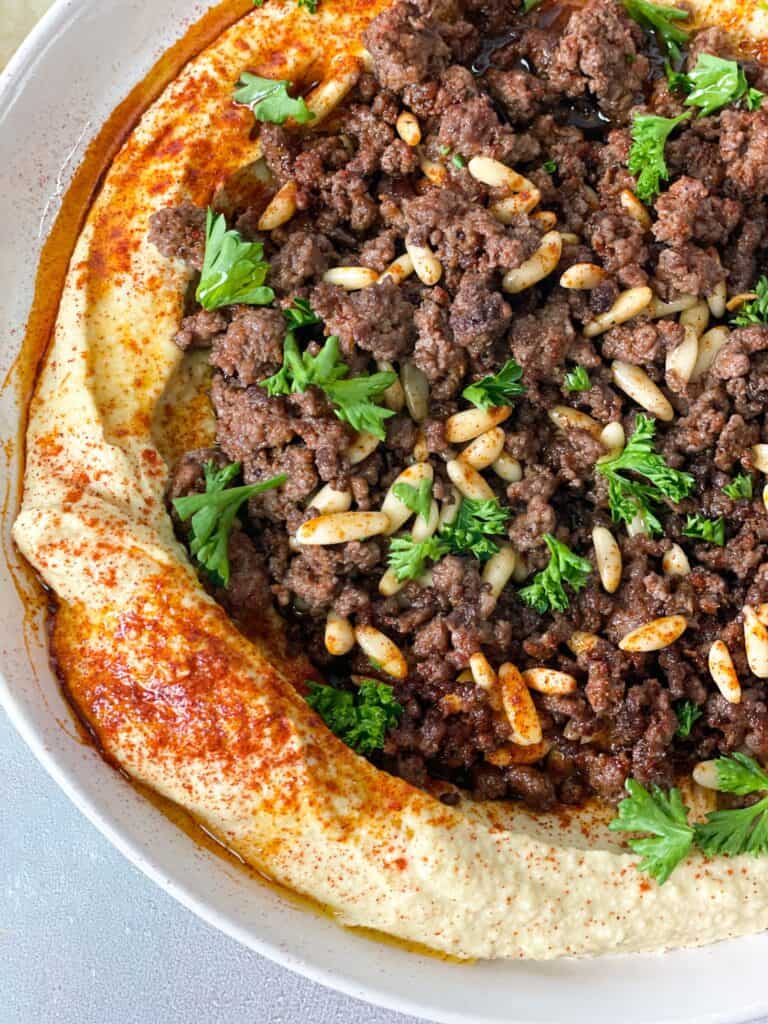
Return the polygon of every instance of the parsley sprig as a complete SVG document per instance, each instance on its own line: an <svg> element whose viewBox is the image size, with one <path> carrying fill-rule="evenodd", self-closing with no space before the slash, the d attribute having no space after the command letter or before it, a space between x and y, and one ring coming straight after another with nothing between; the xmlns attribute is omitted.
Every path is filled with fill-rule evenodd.
<svg viewBox="0 0 768 1024"><path fill-rule="evenodd" d="M233 96L236 102L250 107L258 120L281 125L290 118L299 124L305 124L315 119L315 115L307 106L304 98L292 98L287 91L292 85L291 81L267 79L244 71Z"/></svg>
<svg viewBox="0 0 768 1024"><path fill-rule="evenodd" d="M737 326L763 325L768 324L768 278L765 274L759 278L754 290L756 297L742 305L739 311L732 319L732 323Z"/></svg>
<svg viewBox="0 0 768 1024"><path fill-rule="evenodd" d="M680 48L688 42L689 32L676 23L688 20L690 12L675 7L653 3L648 0L623 0L624 7L630 17L648 31L655 32L661 46L672 58L679 60L682 56Z"/></svg>
<svg viewBox="0 0 768 1024"><path fill-rule="evenodd" d="M424 479L419 482L418 488L404 482L396 484L393 488L393 494L405 504L409 510L421 517L426 524L429 520L432 504L432 480Z"/></svg>
<svg viewBox="0 0 768 1024"><path fill-rule="evenodd" d="M241 463L234 463L219 469L211 461L204 465L206 492L174 499L173 505L182 522L191 520L190 550L197 560L213 577L216 582L226 586L230 579L230 568L228 556L229 537L240 509L244 503L254 496L282 485L287 479L285 473L256 484L230 488L226 486L240 473Z"/></svg>
<svg viewBox="0 0 768 1024"><path fill-rule="evenodd" d="M706 854L713 855L766 854L768 850L768 796L764 796L759 801L745 808L720 810L709 813L705 822L695 826L695 841ZM744 796L768 791L768 774L751 758L741 753L736 753L730 756L717 759L718 788L722 791Z"/></svg>
<svg viewBox="0 0 768 1024"><path fill-rule="evenodd" d="M684 536L710 543L723 547L725 543L725 522L722 516L712 520L700 514L688 515L682 532Z"/></svg>
<svg viewBox="0 0 768 1024"><path fill-rule="evenodd" d="M733 500L750 499L753 497L753 478L751 474L738 474L731 482L722 488L724 493Z"/></svg>
<svg viewBox="0 0 768 1024"><path fill-rule="evenodd" d="M655 784L648 790L635 780L629 778L624 785L629 796L618 804L618 817L610 823L609 828L613 831L650 833L650 837L629 839L628 843L631 849L643 857L637 868L648 873L661 885L665 883L678 863L688 855L694 840L694 830L687 820L687 809L683 804L680 792L677 788L672 788L667 795Z"/></svg>
<svg viewBox="0 0 768 1024"><path fill-rule="evenodd" d="M583 366L577 365L574 369L566 373L564 380L564 387L567 392L580 392L590 390L591 384L588 372Z"/></svg>
<svg viewBox="0 0 768 1024"><path fill-rule="evenodd" d="M680 738L685 739L689 737L694 724L703 714L702 710L692 701L687 698L675 704L674 709L678 722L676 734Z"/></svg>
<svg viewBox="0 0 768 1024"><path fill-rule="evenodd" d="M245 241L237 230L227 230L226 219L223 214L217 216L209 207L207 214L205 254L202 272L196 295L197 300L207 311L234 304L267 305L274 300L274 291L264 285L270 264L263 260L263 244Z"/></svg>
<svg viewBox="0 0 768 1024"><path fill-rule="evenodd" d="M368 756L382 747L387 732L398 724L404 709L395 698L392 686L370 679L365 679L354 693L316 682L309 682L310 691L305 700L321 717L329 728L345 743L359 754Z"/></svg>
<svg viewBox="0 0 768 1024"><path fill-rule="evenodd" d="M513 359L509 359L497 374L487 376L465 388L462 393L463 397L479 408L487 409L491 407L508 405L512 399L525 393L525 386L521 383L523 372L522 367Z"/></svg>
<svg viewBox="0 0 768 1024"><path fill-rule="evenodd" d="M669 179L669 173L665 158L665 146L668 138L678 125L690 117L690 112L686 112L675 118L667 118L655 115L635 115L631 128L632 145L629 153L628 170L637 177L636 193L643 202L651 202L659 192L661 182Z"/></svg>
<svg viewBox="0 0 768 1024"><path fill-rule="evenodd" d="M749 86L742 67L737 61L724 59L707 53L701 53L698 57L697 64L687 76L685 105L699 108L701 116L709 115L726 105L743 99L749 110L755 110L761 105L764 94L758 90Z"/></svg>
<svg viewBox="0 0 768 1024"><path fill-rule="evenodd" d="M565 588L566 582L575 593L583 589L592 570L592 565L588 560L572 552L566 545L547 533L543 538L550 552L550 559L546 568L535 576L531 584L521 590L518 594L524 602L542 614L548 611L564 611L568 608L570 599Z"/></svg>
<svg viewBox="0 0 768 1024"><path fill-rule="evenodd" d="M597 470L608 482L610 511L613 521L630 524L639 514L649 534L658 534L663 531L656 511L666 498L676 503L686 497L695 485L693 475L669 467L662 456L654 452L655 420L638 414L634 431L621 453L597 462ZM636 480L637 476L644 477L646 482ZM627 476L628 472L636 476Z"/></svg>

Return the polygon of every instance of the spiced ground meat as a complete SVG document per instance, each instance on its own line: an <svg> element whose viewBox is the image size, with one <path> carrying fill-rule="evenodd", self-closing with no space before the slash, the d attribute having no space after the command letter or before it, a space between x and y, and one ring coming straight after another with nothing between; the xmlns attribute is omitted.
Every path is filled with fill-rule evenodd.
<svg viewBox="0 0 768 1024"><path fill-rule="evenodd" d="M619 0L592 0L552 17L546 4L524 15L512 2L399 2L377 17L363 36L373 63L332 118L301 134L272 124L262 125L263 156L275 186L295 182L298 208L289 222L267 234L255 230L270 194L239 195L226 218L246 239L263 243L275 300L269 308L235 304L212 311L190 304L175 340L181 349L209 348L217 448L187 454L173 471L168 500L206 488L202 464L239 462L246 485L286 472L286 486L251 499L229 539L230 586L202 577L235 618L244 622L270 599L285 620L288 639L336 685L351 689L360 675L392 685L403 714L373 760L418 785L448 783L444 797L517 798L538 809L595 796L617 801L628 777L666 786L700 759L732 751L768 758L768 693L746 658L742 608L768 603L768 522L752 446L768 441L768 327L730 323L723 296L752 290L765 267L768 242L768 112L737 104L682 123L666 145L669 182L639 216L627 165L633 116L676 116L686 108L667 84L656 39L631 20ZM509 543L516 554L514 575L493 590L482 558L461 547L445 551L397 589L382 587L391 545L386 535L320 547L296 544L296 530L319 513L313 502L327 484L354 510L376 511L405 467L426 459L432 472L432 497L448 522L461 501L448 472L462 449L445 425L451 415L474 408L463 394L468 385L500 371L512 359L521 367L523 389L492 437L503 438L502 458L478 470L505 516L493 544ZM322 321L300 338L311 356L334 334L351 378L394 369L405 385L379 397L397 414L385 420L386 440L363 449L322 386L271 396L262 383L282 367L286 308L304 299ZM644 411L658 412L654 448L673 472L691 474L686 493L655 502L658 530L616 520L607 479L600 469L603 427L631 438ZM542 742L522 745L496 688L479 686L467 668L478 652L494 667L557 668L575 681L568 694L532 691ZM551 534L593 569L560 607L534 607L520 595L550 561L544 535ZM205 212L187 203L154 216L149 238L165 256L203 268ZM328 614L379 630L397 645L408 669L395 679L357 646L340 658L325 647ZM438 260L439 281L418 272L350 292L324 279L330 267L362 267L381 275L406 250ZM613 306L623 289L648 285L670 310L645 308L601 333L584 327ZM504 289L505 274L530 267L545 232L565 232L559 265L521 289ZM469 167L473 157L488 157L514 168L540 196L538 204L510 202L509 192ZM623 639L639 626L665 616L683 617L685 632L657 651L624 650ZM621 552L621 583L605 589L592 543L595 526L610 528ZM742 697L721 693L708 668L708 650L716 639L727 643ZM735 51L724 32L691 34L687 69L702 51L730 59ZM562 271L581 262L602 268L590 291L560 286ZM687 338L717 325L723 329L699 345L696 370L675 357ZM630 396L611 369L616 359L644 373L646 383ZM419 148L397 134L398 116L405 111L420 122ZM689 517L699 515L724 529L722 546L713 534L691 536ZM766 84L765 70L752 61L744 65L750 85Z"/></svg>

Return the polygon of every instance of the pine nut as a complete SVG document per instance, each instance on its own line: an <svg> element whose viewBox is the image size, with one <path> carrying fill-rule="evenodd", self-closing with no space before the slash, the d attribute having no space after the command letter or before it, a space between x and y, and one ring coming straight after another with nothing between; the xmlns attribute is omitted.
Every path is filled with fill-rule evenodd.
<svg viewBox="0 0 768 1024"><path fill-rule="evenodd" d="M710 790L719 790L720 787L718 765L716 760L708 760L697 763L693 768L692 775L694 782L703 787Z"/></svg>
<svg viewBox="0 0 768 1024"><path fill-rule="evenodd" d="M649 213L645 207L631 191L627 189L623 189L620 193L619 200L622 207L627 214L631 217L646 231L650 230L652 222Z"/></svg>
<svg viewBox="0 0 768 1024"><path fill-rule="evenodd" d="M637 513L627 527L628 536L632 537L642 535L647 535L647 528L643 516L639 513Z"/></svg>
<svg viewBox="0 0 768 1024"><path fill-rule="evenodd" d="M408 668L406 660L398 646L382 632L371 626L357 626L355 630L355 637L360 648L367 657L381 666L383 672L394 679L405 679L408 674Z"/></svg>
<svg viewBox="0 0 768 1024"><path fill-rule="evenodd" d="M555 695L565 695L575 692L577 688L577 681L573 676L567 673L542 667L527 670L522 673L522 677L527 686L531 689L544 694Z"/></svg>
<svg viewBox="0 0 768 1024"><path fill-rule="evenodd" d="M607 279L607 273L601 266L586 262L573 264L562 275L559 282L561 287L574 290L592 290Z"/></svg>
<svg viewBox="0 0 768 1024"><path fill-rule="evenodd" d="M686 325L684 329L684 340L666 355L665 375L670 385L676 384L675 390L681 390L680 386L688 383L692 377L698 357L699 340L697 332L692 326Z"/></svg>
<svg viewBox="0 0 768 1024"><path fill-rule="evenodd" d="M450 460L446 465L446 470L450 480L465 497L476 500L489 500L495 497L494 493L489 485L475 469L457 460Z"/></svg>
<svg viewBox="0 0 768 1024"><path fill-rule="evenodd" d="M466 708L465 703L459 695L454 693L448 693L442 697L440 703L447 714L457 714L463 712Z"/></svg>
<svg viewBox="0 0 768 1024"><path fill-rule="evenodd" d="M407 408L413 420L419 424L427 417L429 404L429 383L425 374L412 361L408 360L402 363L400 373Z"/></svg>
<svg viewBox="0 0 768 1024"><path fill-rule="evenodd" d="M306 98L307 107L315 116L312 122L313 128L331 114L357 82L364 64L359 56L344 54L334 58L331 62L328 75Z"/></svg>
<svg viewBox="0 0 768 1024"><path fill-rule="evenodd" d="M323 281L341 288L346 291L360 290L376 285L378 278L377 271L361 266L342 266L329 269L323 276Z"/></svg>
<svg viewBox="0 0 768 1024"><path fill-rule="evenodd" d="M733 312L742 306L746 302L752 301L758 297L756 292L738 293L726 302L726 308L729 312Z"/></svg>
<svg viewBox="0 0 768 1024"><path fill-rule="evenodd" d="M413 261L407 252L396 259L395 259L377 279L378 283L382 283L386 278L391 278L394 283L399 285L411 275L414 271Z"/></svg>
<svg viewBox="0 0 768 1024"><path fill-rule="evenodd" d="M621 422L617 421L612 421L605 426L600 433L599 439L610 455L618 454L624 449L626 441L625 431Z"/></svg>
<svg viewBox="0 0 768 1024"><path fill-rule="evenodd" d="M422 156L420 159L420 168L422 172L429 181L434 184L440 186L444 185L448 176L447 170L442 163L436 162Z"/></svg>
<svg viewBox="0 0 768 1024"><path fill-rule="evenodd" d="M513 580L519 584L525 582L530 575L531 571L530 567L526 559L523 555L518 554L515 567L513 574Z"/></svg>
<svg viewBox="0 0 768 1024"><path fill-rule="evenodd" d="M334 656L342 656L348 653L355 646L355 636L354 631L348 619L331 610L327 616L324 639L327 651Z"/></svg>
<svg viewBox="0 0 768 1024"><path fill-rule="evenodd" d="M519 482L522 478L522 469L518 460L510 456L503 451L492 464L492 469L500 478L506 482L511 483Z"/></svg>
<svg viewBox="0 0 768 1024"><path fill-rule="evenodd" d="M705 297L711 313L714 318L719 319L724 316L726 309L727 287L726 281L724 280L717 284L711 293Z"/></svg>
<svg viewBox="0 0 768 1024"><path fill-rule="evenodd" d="M425 462L429 460L430 454L425 435L423 431L418 430L412 454L412 460L416 462Z"/></svg>
<svg viewBox="0 0 768 1024"><path fill-rule="evenodd" d="M699 349L697 361L690 380L696 382L711 368L718 353L728 341L730 336L730 330L723 326L717 326L706 331L699 340Z"/></svg>
<svg viewBox="0 0 768 1024"><path fill-rule="evenodd" d="M488 560L483 569L482 581L490 585L492 595L498 598L509 581L513 574L517 558L515 550L511 545L505 544L500 547L499 551Z"/></svg>
<svg viewBox="0 0 768 1024"><path fill-rule="evenodd" d="M557 215L552 211L539 211L531 214L531 219L540 225L544 231L548 231L554 229L557 223Z"/></svg>
<svg viewBox="0 0 768 1024"><path fill-rule="evenodd" d="M496 689L497 683L497 675L483 653L477 652L472 655L469 660L469 666L474 684L489 693L491 693Z"/></svg>
<svg viewBox="0 0 768 1024"><path fill-rule="evenodd" d="M674 417L674 410L668 400L657 386L642 368L616 359L612 364L612 374L615 384L641 407L663 421L670 422Z"/></svg>
<svg viewBox="0 0 768 1024"><path fill-rule="evenodd" d="M684 550L677 544L673 544L664 554L662 560L662 567L665 574L671 576L685 576L689 574L691 570L689 559Z"/></svg>
<svg viewBox="0 0 768 1024"><path fill-rule="evenodd" d="M503 189L513 193L522 191L526 187L527 180L523 176L499 161L485 156L476 156L469 160L467 167L470 174L478 181L493 188Z"/></svg>
<svg viewBox="0 0 768 1024"><path fill-rule="evenodd" d="M619 643L619 649L633 653L657 651L668 647L678 639L686 629L688 624L684 616L678 615L672 615L658 618L646 623L625 635Z"/></svg>
<svg viewBox="0 0 768 1024"><path fill-rule="evenodd" d="M417 277L427 286L433 286L440 280L443 270L441 262L428 247L413 244L406 239L406 246L407 252L411 259Z"/></svg>
<svg viewBox="0 0 768 1024"><path fill-rule="evenodd" d="M680 325L693 327L696 333L697 338L701 336L707 328L709 322L710 312L706 302L700 301L694 305L685 310L680 314L679 321Z"/></svg>
<svg viewBox="0 0 768 1024"><path fill-rule="evenodd" d="M379 581L378 588L380 594L385 597L389 597L393 596L403 589L407 581L398 581L395 571L388 568Z"/></svg>
<svg viewBox="0 0 768 1024"><path fill-rule="evenodd" d="M382 512L369 512L353 511L318 516L301 525L297 531L296 539L300 545L326 546L366 539L373 536L384 534L388 531L390 523L388 517Z"/></svg>
<svg viewBox="0 0 768 1024"><path fill-rule="evenodd" d="M743 608L744 620L744 634L746 655L750 669L755 676L762 679L768 679L768 629L760 621L755 611L751 606L747 605Z"/></svg>
<svg viewBox="0 0 768 1024"><path fill-rule="evenodd" d="M457 683L466 683L474 681L474 677L471 669L468 668L461 671L457 677Z"/></svg>
<svg viewBox="0 0 768 1024"><path fill-rule="evenodd" d="M480 435L468 444L460 454L459 459L478 470L482 470L493 464L503 451L505 440L505 435L502 427L495 427Z"/></svg>
<svg viewBox="0 0 768 1024"><path fill-rule="evenodd" d="M485 755L485 761L498 767L506 767L512 764L525 765L534 763L543 759L550 751L552 744L547 739L540 742L526 746L515 744L507 744Z"/></svg>
<svg viewBox="0 0 768 1024"><path fill-rule="evenodd" d="M645 286L626 289L617 298L611 308L584 325L583 334L587 337L595 337L615 326L623 323L636 316L648 306L654 296L651 289Z"/></svg>
<svg viewBox="0 0 768 1024"><path fill-rule="evenodd" d="M257 225L259 231L271 231L284 224L294 216L297 208L297 188L295 182L289 181L279 189L261 215Z"/></svg>
<svg viewBox="0 0 768 1024"><path fill-rule="evenodd" d="M602 585L606 592L610 594L614 593L620 585L622 572L622 557L618 544L609 530L602 526L596 526L592 533L596 562Z"/></svg>
<svg viewBox="0 0 768 1024"><path fill-rule="evenodd" d="M581 239L578 235L572 232L560 232L562 241L564 245L576 245L580 244Z"/></svg>
<svg viewBox="0 0 768 1024"><path fill-rule="evenodd" d="M509 293L516 294L532 286L547 276L555 270L560 259L562 248L562 240L558 231L551 231L544 235L536 252L518 268L508 271L502 279L502 288Z"/></svg>
<svg viewBox="0 0 768 1024"><path fill-rule="evenodd" d="M767 513L768 511L768 483L763 487L762 496L763 504Z"/></svg>
<svg viewBox="0 0 768 1024"><path fill-rule="evenodd" d="M414 513L402 500L395 495L394 490L397 485L403 483L417 488L423 480L433 480L433 468L428 462L418 462L409 466L399 474L388 490L383 501L381 510L387 517L389 521L388 527L384 532L388 536L400 529Z"/></svg>
<svg viewBox="0 0 768 1024"><path fill-rule="evenodd" d="M364 431L360 431L345 452L345 457L350 465L356 465L368 458L377 448L380 443L379 438L372 434Z"/></svg>
<svg viewBox="0 0 768 1024"><path fill-rule="evenodd" d="M727 646L722 640L716 640L710 647L708 659L709 671L715 683L725 700L732 704L740 704L742 693L741 688L731 655Z"/></svg>
<svg viewBox="0 0 768 1024"><path fill-rule="evenodd" d="M352 493L348 490L336 490L329 483L319 490L315 495L308 503L309 507L316 509L319 513L328 514L332 513L345 512L350 509L352 502Z"/></svg>
<svg viewBox="0 0 768 1024"><path fill-rule="evenodd" d="M759 443L751 446L751 459L753 467L760 472L764 473L768 473L768 444L764 443Z"/></svg>
<svg viewBox="0 0 768 1024"><path fill-rule="evenodd" d="M465 410L448 417L445 426L445 436L449 444L459 444L470 441L497 426L511 415L512 409L508 406L496 406L487 409L475 408Z"/></svg>
<svg viewBox="0 0 768 1024"><path fill-rule="evenodd" d="M535 705L522 675L514 664L507 662L500 667L498 680L502 704L511 732L514 743L528 747L542 742L542 732L540 720Z"/></svg>
<svg viewBox="0 0 768 1024"><path fill-rule="evenodd" d="M760 621L763 626L768 626L768 604L763 603L758 606L756 612L758 620Z"/></svg>
<svg viewBox="0 0 768 1024"><path fill-rule="evenodd" d="M504 225L511 225L519 215L530 213L537 206L541 199L541 194L538 188L531 184L530 187L496 202L489 206L489 211L494 218Z"/></svg>
<svg viewBox="0 0 768 1024"><path fill-rule="evenodd" d="M595 633L580 631L575 631L567 641L567 645L572 652L577 656L584 653L588 653L594 648L600 638Z"/></svg>
<svg viewBox="0 0 768 1024"><path fill-rule="evenodd" d="M553 424L560 430L566 434L575 429L583 430L595 438L599 439L603 429L600 423L587 414L571 407L558 405L548 411L548 416Z"/></svg>
<svg viewBox="0 0 768 1024"><path fill-rule="evenodd" d="M656 296L653 297L645 313L652 319L658 319L682 312L692 307L697 304L698 300L697 296L690 294L682 294L675 299L665 302L660 299Z"/></svg>
<svg viewBox="0 0 768 1024"><path fill-rule="evenodd" d="M419 122L415 116L411 112L403 111L398 117L396 123L396 130L399 136L408 146L413 147L418 146L421 141L422 134Z"/></svg>
<svg viewBox="0 0 768 1024"><path fill-rule="evenodd" d="M402 411L405 405L405 396L399 376L394 381L382 394L382 401L385 406L396 413ZM392 363L385 360L377 360L377 367L380 372L396 372Z"/></svg>
<svg viewBox="0 0 768 1024"><path fill-rule="evenodd" d="M425 541L435 533L439 524L439 508L437 502L433 500L430 507L430 513L427 522L419 515L414 522L411 533L414 540L418 543Z"/></svg>

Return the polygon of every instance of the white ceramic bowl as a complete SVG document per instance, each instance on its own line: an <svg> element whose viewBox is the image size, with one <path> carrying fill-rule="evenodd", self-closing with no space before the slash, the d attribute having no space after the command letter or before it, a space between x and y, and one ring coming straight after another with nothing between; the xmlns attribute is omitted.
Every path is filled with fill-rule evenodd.
<svg viewBox="0 0 768 1024"><path fill-rule="evenodd" d="M768 992L761 968L768 954L768 936L757 936L695 951L680 951L661 956L611 957L588 961L503 962L455 965L344 931L327 918L302 908L196 845L147 802L79 738L48 661L43 617L30 622L10 574L15 558L9 536L17 486L15 461L0 457L3 490L12 496L3 526L0 571L0 700L32 750L77 806L135 864L195 913L246 945L314 979L358 997L434 1020L448 1022L563 1022L595 1024L685 1022L705 1024L745 1021L768 1011ZM0 79L0 362L0 380L11 365L21 343L41 243L52 222L73 168L101 123L167 47L202 12L187 0L59 0ZM0 453L18 442L19 407L12 386L0 393Z"/></svg>

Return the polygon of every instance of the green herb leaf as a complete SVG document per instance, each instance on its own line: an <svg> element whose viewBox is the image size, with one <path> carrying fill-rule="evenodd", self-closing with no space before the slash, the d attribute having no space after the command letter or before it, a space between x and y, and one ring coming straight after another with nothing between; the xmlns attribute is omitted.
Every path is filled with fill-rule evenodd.
<svg viewBox="0 0 768 1024"><path fill-rule="evenodd" d="M578 365L572 370L565 374L564 385L566 391L571 392L580 392L590 390L591 384L588 372L584 367Z"/></svg>
<svg viewBox="0 0 768 1024"><path fill-rule="evenodd" d="M609 827L612 831L652 833L648 838L633 838L628 841L631 849L643 857L638 869L649 873L662 886L674 869L689 853L694 837L694 830L687 820L687 808L683 805L680 791L673 787L667 795L655 784L648 790L635 780L630 779L624 784L629 795L618 804L618 817L610 823Z"/></svg>
<svg viewBox="0 0 768 1024"><path fill-rule="evenodd" d="M751 474L738 474L729 484L724 486L723 490L726 495L733 500L750 499L753 497L753 478Z"/></svg>
<svg viewBox="0 0 768 1024"><path fill-rule="evenodd" d="M630 17L647 30L655 32L662 48L677 60L681 57L680 47L687 43L690 33L675 22L688 20L690 12L674 7L653 3L648 0L623 0L624 7Z"/></svg>
<svg viewBox="0 0 768 1024"><path fill-rule="evenodd" d="M459 154L454 154L451 159L452 165L458 169L466 168L466 161L464 157Z"/></svg>
<svg viewBox="0 0 768 1024"><path fill-rule="evenodd" d="M760 108L765 97L765 94L758 90L752 87L749 87L744 98L748 111L754 111Z"/></svg>
<svg viewBox="0 0 768 1024"><path fill-rule="evenodd" d="M522 0L522 5L521 9L523 14L527 14L534 9L539 6L542 0Z"/></svg>
<svg viewBox="0 0 768 1024"><path fill-rule="evenodd" d="M505 534L507 524L511 514L509 509L501 506L496 498L484 500L464 498L453 521L443 526L437 535L439 540L447 546L447 550L455 554L470 554L482 562L499 552L499 545L491 538Z"/></svg>
<svg viewBox="0 0 768 1024"><path fill-rule="evenodd" d="M741 306L737 315L732 318L732 324L739 326L747 326L755 324L763 325L768 324L768 278L765 274L759 278L754 290L756 298L745 303Z"/></svg>
<svg viewBox="0 0 768 1024"><path fill-rule="evenodd" d="M692 90L692 84L687 74L681 71L675 71L668 61L665 64L665 70L670 90L676 91L686 95Z"/></svg>
<svg viewBox="0 0 768 1024"><path fill-rule="evenodd" d="M465 388L462 393L463 397L469 401L477 407L485 409L509 404L510 400L525 393L525 388L521 382L523 371L520 365L513 359L509 359L497 374L487 376Z"/></svg>
<svg viewBox="0 0 768 1024"><path fill-rule="evenodd" d="M244 71L234 94L235 101L251 108L255 116L258 120L281 125L291 117L297 124L306 124L315 118L315 114L309 110L303 98L295 99L289 95L288 90L292 83L288 81L264 78Z"/></svg>
<svg viewBox="0 0 768 1024"><path fill-rule="evenodd" d="M542 165L542 169L549 174L552 175L556 173L558 168L556 163L553 159L549 159Z"/></svg>
<svg viewBox="0 0 768 1024"><path fill-rule="evenodd" d="M654 115L635 115L631 128L632 145L629 153L628 170L637 177L636 195L644 202L651 202L659 192L661 182L668 180L669 174L665 159L664 152L667 139L677 126L691 116L689 111L676 118L666 118Z"/></svg>
<svg viewBox="0 0 768 1024"><path fill-rule="evenodd" d="M405 482L396 484L393 488L393 494L403 502L410 511L417 513L426 524L429 520L432 504L432 479L422 479L417 488Z"/></svg>
<svg viewBox="0 0 768 1024"><path fill-rule="evenodd" d="M654 452L655 421L640 414L636 420L635 429L622 452L615 456L597 462L597 471L607 479L609 487L609 502L613 522L624 522L629 526L637 515L641 516L648 533L662 533L662 527L655 513L655 507L661 504L664 498L677 502L688 496L694 485L693 475L670 468L662 456ZM646 478L649 483L644 483L626 476L627 471Z"/></svg>
<svg viewBox="0 0 768 1024"><path fill-rule="evenodd" d="M331 686L313 682L309 683L310 692L306 698L307 703L320 715L326 724L344 743L363 756L368 756L382 747L387 732L398 724L404 710L395 698L392 686L370 679L365 679L355 693L339 690Z"/></svg>
<svg viewBox="0 0 768 1024"><path fill-rule="evenodd" d="M286 482L287 477L283 474L257 484L231 488L226 486L240 471L240 463L234 463L218 470L213 462L204 465L206 493L191 495L173 500L173 505L182 522L191 520L190 550L200 564L210 572L218 582L226 586L230 579L228 552L229 537L239 511L243 504L253 496L278 487Z"/></svg>
<svg viewBox="0 0 768 1024"><path fill-rule="evenodd" d="M678 722L678 726L676 732L677 736L684 739L689 737L692 728L696 721L701 717L703 713L699 707L692 701L686 699L677 703L674 707L675 712Z"/></svg>
<svg viewBox="0 0 768 1024"><path fill-rule="evenodd" d="M686 524L682 532L684 536L697 539L723 547L725 543L725 522L722 516L712 520L698 514L687 516Z"/></svg>
<svg viewBox="0 0 768 1024"><path fill-rule="evenodd" d="M388 554L388 567L394 571L398 583L419 578L426 570L428 562L435 562L448 553L449 549L446 543L437 536L433 536L422 542L417 542L410 534L391 539Z"/></svg>
<svg viewBox="0 0 768 1024"><path fill-rule="evenodd" d="M306 9L311 14L316 14L318 9L319 0L297 0L297 7Z"/></svg>
<svg viewBox="0 0 768 1024"><path fill-rule="evenodd" d="M768 773L752 758L742 753L735 753L731 755L719 757L715 762L718 776L718 789L724 792L728 792L743 796L768 790Z"/></svg>
<svg viewBox="0 0 768 1024"><path fill-rule="evenodd" d="M323 389L328 397L336 406L335 412L336 416L357 431L365 431L374 435L383 441L386 436L385 420L395 415L393 411L374 403L374 399L379 397L394 383L396 376L395 372L385 371L366 376L360 376L325 384Z"/></svg>
<svg viewBox="0 0 768 1024"><path fill-rule="evenodd" d="M768 853L768 796L747 808L716 811L709 813L705 822L695 826L696 842L707 855L727 855L734 856L743 854L762 855Z"/></svg>
<svg viewBox="0 0 768 1024"><path fill-rule="evenodd" d="M227 229L226 220L223 214L218 216L209 208L207 213L205 257L201 277L196 294L197 301L208 311L232 304L267 305L273 301L275 292L264 284L270 265L263 258L263 244L244 241L239 232Z"/></svg>
<svg viewBox="0 0 768 1024"><path fill-rule="evenodd" d="M757 109L749 104L755 103L759 106L763 96L759 91L750 89L742 68L736 61L723 59L703 52L698 58L697 63L688 76L691 88L684 105L700 108L700 116L709 115L729 103L734 102L744 97L750 109ZM754 92L754 97L747 94Z"/></svg>
<svg viewBox="0 0 768 1024"><path fill-rule="evenodd" d="M551 555L550 560L546 568L535 576L531 584L519 592L522 600L542 614L548 611L565 611L569 605L569 597L564 584L568 583L575 593L583 589L592 570L592 565L588 560L577 555L547 532L543 537Z"/></svg>

